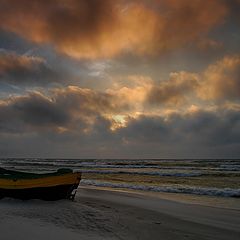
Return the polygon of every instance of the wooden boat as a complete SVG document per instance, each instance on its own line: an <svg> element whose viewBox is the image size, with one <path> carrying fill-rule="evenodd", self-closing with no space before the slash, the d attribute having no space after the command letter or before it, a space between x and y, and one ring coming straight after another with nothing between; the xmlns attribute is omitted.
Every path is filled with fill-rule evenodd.
<svg viewBox="0 0 240 240"><path fill-rule="evenodd" d="M77 172L75 173L70 169L60 169L56 172L43 174L39 174L7 170L0 167L0 198L6 197L22 199L22 200L33 199L51 200L66 199L74 199L77 189L81 179L81 173Z"/></svg>

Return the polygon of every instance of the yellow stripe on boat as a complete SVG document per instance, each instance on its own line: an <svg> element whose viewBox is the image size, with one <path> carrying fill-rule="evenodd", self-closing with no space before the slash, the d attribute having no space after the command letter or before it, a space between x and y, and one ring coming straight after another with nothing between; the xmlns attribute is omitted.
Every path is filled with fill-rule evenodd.
<svg viewBox="0 0 240 240"><path fill-rule="evenodd" d="M70 174L66 174L57 176L51 176L38 178L28 179L0 179L0 189L25 189L30 188L47 187L51 187L61 185L79 184L79 182L81 177L81 173L68 173Z"/></svg>

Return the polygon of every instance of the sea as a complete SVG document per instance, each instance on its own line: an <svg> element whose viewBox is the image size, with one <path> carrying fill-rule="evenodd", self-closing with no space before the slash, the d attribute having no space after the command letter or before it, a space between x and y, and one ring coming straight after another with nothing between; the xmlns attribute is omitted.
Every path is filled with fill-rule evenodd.
<svg viewBox="0 0 240 240"><path fill-rule="evenodd" d="M121 189L154 192L177 193L196 195L202 195L219 197L240 198L240 159L50 159L28 158L2 158L0 161L0 166L7 169L31 172L42 173L54 171L60 168L70 168L76 171L82 172L82 178L80 186L106 187L112 189Z"/></svg>

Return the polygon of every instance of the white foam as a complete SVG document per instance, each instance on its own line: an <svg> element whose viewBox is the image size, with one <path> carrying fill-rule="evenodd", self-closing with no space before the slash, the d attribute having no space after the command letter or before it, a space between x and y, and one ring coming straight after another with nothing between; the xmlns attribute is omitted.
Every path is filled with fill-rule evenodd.
<svg viewBox="0 0 240 240"><path fill-rule="evenodd" d="M105 170L91 170L85 169L87 170L81 170L82 173L87 173L104 174L125 174L138 175L142 175L159 176L166 176L183 177L189 177L200 176L203 174L200 172L169 172L151 171L127 171Z"/></svg>
<svg viewBox="0 0 240 240"><path fill-rule="evenodd" d="M200 195L220 196L225 197L240 197L240 188L236 189L228 188L208 188L202 187L184 186L180 185L164 186L157 186L141 185L137 185L125 183L113 183L101 181L83 179L80 184L89 185L90 185L102 187L119 188L123 188L137 190L150 191L159 192L180 193L184 193Z"/></svg>

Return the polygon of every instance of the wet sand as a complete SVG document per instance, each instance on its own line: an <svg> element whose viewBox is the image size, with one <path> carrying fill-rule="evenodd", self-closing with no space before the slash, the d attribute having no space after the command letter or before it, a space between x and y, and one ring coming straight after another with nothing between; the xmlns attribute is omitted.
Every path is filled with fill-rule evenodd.
<svg viewBox="0 0 240 240"><path fill-rule="evenodd" d="M1 218L0 222L1 240L24 239L26 240L54 239L62 240L89 239L161 239L165 240L172 239L232 239L240 239L240 211L237 209L233 209L198 205L165 199L149 194L130 192L124 192L87 188L85 187L78 190L75 202L63 200L55 202L46 202L38 200L22 201L10 199L4 199L0 201Z"/></svg>

